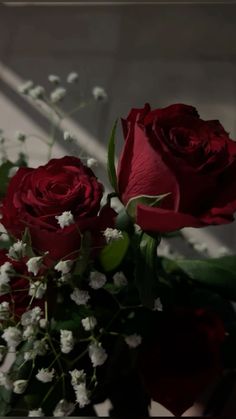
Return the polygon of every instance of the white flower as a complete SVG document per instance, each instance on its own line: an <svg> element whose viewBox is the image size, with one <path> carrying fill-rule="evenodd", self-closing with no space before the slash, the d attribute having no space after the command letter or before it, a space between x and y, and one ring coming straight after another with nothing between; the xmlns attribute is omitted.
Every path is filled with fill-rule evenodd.
<svg viewBox="0 0 236 419"><path fill-rule="evenodd" d="M41 408L37 408L39 409L30 410L28 414L28 417L43 417L44 415L44 414Z"/></svg>
<svg viewBox="0 0 236 419"><path fill-rule="evenodd" d="M56 417L66 417L70 416L70 415L73 411L75 407L74 403L68 402L64 399L61 399L57 404L53 412L53 416Z"/></svg>
<svg viewBox="0 0 236 419"><path fill-rule="evenodd" d="M40 340L36 340L34 343L33 350L35 354L35 356L40 355L38 356L42 356L46 355L48 348L49 348L47 343L44 338Z"/></svg>
<svg viewBox="0 0 236 419"><path fill-rule="evenodd" d="M78 73L76 72L72 72L68 74L67 78L67 82L72 84L73 83L77 82L79 77Z"/></svg>
<svg viewBox="0 0 236 419"><path fill-rule="evenodd" d="M0 386L2 386L7 390L11 390L12 388L12 382L9 377L7 373L5 372L0 371Z"/></svg>
<svg viewBox="0 0 236 419"><path fill-rule="evenodd" d="M30 283L29 295L32 296L37 299L41 299L45 293L47 288L47 284L40 281L35 281Z"/></svg>
<svg viewBox="0 0 236 419"><path fill-rule="evenodd" d="M89 356L91 360L93 367L96 367L101 365L105 362L107 358L107 354L104 348L98 343L93 343L89 345Z"/></svg>
<svg viewBox="0 0 236 419"><path fill-rule="evenodd" d="M127 286L128 282L127 279L123 273L124 272L116 272L113 277L113 281L115 286L120 288L126 286Z"/></svg>
<svg viewBox="0 0 236 419"><path fill-rule="evenodd" d="M130 335L125 337L125 341L130 348L135 348L140 345L142 341L142 337L139 335L135 333L135 334Z"/></svg>
<svg viewBox="0 0 236 419"><path fill-rule="evenodd" d="M18 91L23 94L28 94L29 90L32 89L33 85L33 81L29 80L27 81L23 84L18 87Z"/></svg>
<svg viewBox="0 0 236 419"><path fill-rule="evenodd" d="M21 380L17 380L13 382L13 392L17 394L23 394L27 386L28 382L27 380L19 379Z"/></svg>
<svg viewBox="0 0 236 419"><path fill-rule="evenodd" d="M72 331L68 330L60 330L60 338L61 352L67 354L73 349L74 345L74 340Z"/></svg>
<svg viewBox="0 0 236 419"><path fill-rule="evenodd" d="M25 326L37 324L39 322L42 315L42 311L40 307L37 306L32 309L22 314L21 318L21 322L22 326Z"/></svg>
<svg viewBox="0 0 236 419"><path fill-rule="evenodd" d="M72 215L71 211L65 211L59 216L55 216L56 220L57 218L58 223L62 229L65 227L70 225L74 223L75 222L74 220L73 213Z"/></svg>
<svg viewBox="0 0 236 419"><path fill-rule="evenodd" d="M40 328L45 329L47 325L47 319L46 318L42 318L41 320L40 318L39 324Z"/></svg>
<svg viewBox="0 0 236 419"><path fill-rule="evenodd" d="M47 368L43 368L37 371L39 372L36 374L36 378L40 381L44 383L47 383L52 381L54 377L55 371L53 368L51 371Z"/></svg>
<svg viewBox="0 0 236 419"><path fill-rule="evenodd" d="M7 320L9 317L9 302L3 301L4 302L0 303L0 320Z"/></svg>
<svg viewBox="0 0 236 419"><path fill-rule="evenodd" d="M42 264L43 257L39 256L37 257L32 257L28 260L26 264L28 269L29 274L30 273L32 273L36 276L37 275L40 268Z"/></svg>
<svg viewBox="0 0 236 419"><path fill-rule="evenodd" d="M10 286L9 284L10 280L10 276L14 271L11 263L9 262L5 262L4 264L0 266L0 295L2 295L10 291Z"/></svg>
<svg viewBox="0 0 236 419"><path fill-rule="evenodd" d="M78 384L73 387L75 392L76 397L76 401L79 405L80 408L82 408L89 404L90 402L89 397L89 393L86 387L86 385L85 383L82 383Z"/></svg>
<svg viewBox="0 0 236 419"><path fill-rule="evenodd" d="M11 167L8 173L8 178L12 178L17 172L19 168L19 166L15 166Z"/></svg>
<svg viewBox="0 0 236 419"><path fill-rule="evenodd" d="M38 99L43 99L45 92L45 91L44 87L43 87L39 85L36 86L29 90L29 92L28 92L31 98L35 100Z"/></svg>
<svg viewBox="0 0 236 419"><path fill-rule="evenodd" d="M73 301L78 305L86 305L88 301L90 298L88 291L84 290L81 290L77 288L75 288L70 296Z"/></svg>
<svg viewBox="0 0 236 419"><path fill-rule="evenodd" d="M96 167L98 163L96 159L92 158L88 158L87 161L87 165L89 168Z"/></svg>
<svg viewBox="0 0 236 419"><path fill-rule="evenodd" d="M75 138L70 132L66 131L64 131L63 136L64 140L68 142L71 142L75 140Z"/></svg>
<svg viewBox="0 0 236 419"><path fill-rule="evenodd" d="M66 89L63 87L57 87L56 89L52 91L50 95L50 100L51 98L52 103L57 103L59 102L65 97L66 93Z"/></svg>
<svg viewBox="0 0 236 419"><path fill-rule="evenodd" d="M94 316L90 316L85 318L81 321L83 326L86 331L90 331L94 329L97 324L97 321L95 317Z"/></svg>
<svg viewBox="0 0 236 419"><path fill-rule="evenodd" d="M64 274L68 274L70 272L74 262L71 260L64 260L66 261L62 261L58 262L54 268L56 271L61 272L64 276Z"/></svg>
<svg viewBox="0 0 236 419"><path fill-rule="evenodd" d="M154 300L154 304L153 311L163 311L163 306L159 297Z"/></svg>
<svg viewBox="0 0 236 419"><path fill-rule="evenodd" d="M23 243L23 241L19 240L17 242L12 245L9 249L8 256L12 259L18 260L22 258L26 255L26 243Z"/></svg>
<svg viewBox="0 0 236 419"><path fill-rule="evenodd" d="M2 337L6 342L8 347L14 349L19 345L22 340L22 335L20 330L15 327L9 326L9 327L5 329L4 334L3 332Z"/></svg>
<svg viewBox="0 0 236 419"><path fill-rule="evenodd" d="M20 131L16 131L15 133L15 137L17 141L24 142L26 138L26 135Z"/></svg>
<svg viewBox="0 0 236 419"><path fill-rule="evenodd" d="M118 240L123 239L123 235L121 231L117 229L107 228L103 233L103 234L105 238L107 243Z"/></svg>
<svg viewBox="0 0 236 419"><path fill-rule="evenodd" d="M104 88L103 88L99 86L94 86L92 90L92 94L95 100L99 101L106 100L107 98L107 94Z"/></svg>
<svg viewBox="0 0 236 419"><path fill-rule="evenodd" d="M89 282L90 287L94 289L98 289L104 286L106 282L106 276L103 274L97 271L94 271L90 273Z"/></svg>
<svg viewBox="0 0 236 419"><path fill-rule="evenodd" d="M34 325L28 325L23 332L23 339L26 340L30 340L34 339L38 331L38 327Z"/></svg>
<svg viewBox="0 0 236 419"><path fill-rule="evenodd" d="M48 77L49 82L53 83L54 84L59 84L60 82L60 77L54 74L50 74Z"/></svg>
<svg viewBox="0 0 236 419"><path fill-rule="evenodd" d="M86 379L86 372L85 374L84 370L79 370L75 369L71 371L69 371L69 372L71 376L71 383L73 387L78 384L85 381Z"/></svg>

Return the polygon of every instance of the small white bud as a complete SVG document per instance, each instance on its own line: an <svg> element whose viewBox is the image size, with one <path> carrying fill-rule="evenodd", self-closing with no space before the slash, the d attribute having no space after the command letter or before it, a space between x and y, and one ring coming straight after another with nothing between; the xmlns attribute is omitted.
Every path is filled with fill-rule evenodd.
<svg viewBox="0 0 236 419"><path fill-rule="evenodd" d="M29 90L29 92L28 92L31 98L35 100L39 99L43 99L44 97L45 91L44 87L43 87L39 85L36 86Z"/></svg>
<svg viewBox="0 0 236 419"><path fill-rule="evenodd" d="M69 373L71 376L71 383L73 387L78 384L82 382L85 382L86 378L86 372L85 374L84 370L79 370L75 369L71 371L69 371Z"/></svg>
<svg viewBox="0 0 236 419"><path fill-rule="evenodd" d="M49 82L55 84L59 84L60 82L60 77L54 74L50 74L48 77Z"/></svg>
<svg viewBox="0 0 236 419"><path fill-rule="evenodd" d="M140 345L142 341L142 337L139 335L135 333L135 334L130 335L125 337L125 341L130 348L135 348Z"/></svg>
<svg viewBox="0 0 236 419"><path fill-rule="evenodd" d="M73 84L74 83L78 81L79 76L77 72L72 72L68 74L67 79L67 83Z"/></svg>
<svg viewBox="0 0 236 419"><path fill-rule="evenodd" d="M81 321L83 326L85 330L85 331L89 331L93 330L96 326L97 325L97 321L95 317L94 316L90 316L85 318Z"/></svg>
<svg viewBox="0 0 236 419"><path fill-rule="evenodd" d="M40 307L37 306L30 310L29 310L22 314L21 318L21 322L22 326L35 325L37 325L42 315L42 311Z"/></svg>
<svg viewBox="0 0 236 419"><path fill-rule="evenodd" d="M13 382L13 392L17 394L23 394L28 384L28 381L27 380L19 379L21 380L17 380Z"/></svg>
<svg viewBox="0 0 236 419"><path fill-rule="evenodd" d="M72 142L76 139L75 138L70 132L66 131L64 131L63 135L64 141L68 142Z"/></svg>
<svg viewBox="0 0 236 419"><path fill-rule="evenodd" d="M66 90L64 87L57 87L56 89L52 91L50 95L50 100L51 98L52 103L57 103L61 101L65 96L67 91Z"/></svg>
<svg viewBox="0 0 236 419"><path fill-rule="evenodd" d="M28 94L30 89L32 89L33 85L33 81L29 80L27 81L23 84L18 87L18 91L22 94Z"/></svg>
<svg viewBox="0 0 236 419"><path fill-rule="evenodd" d="M58 223L62 229L65 227L70 226L68 225L74 224L75 221L74 220L73 213L72 215L71 211L65 211L59 216L55 216L56 220L57 218Z"/></svg>
<svg viewBox="0 0 236 419"><path fill-rule="evenodd" d="M96 159L92 158L88 158L87 161L87 165L89 168L96 167L97 167L98 163Z"/></svg>
<svg viewBox="0 0 236 419"><path fill-rule="evenodd" d="M99 86L94 86L92 90L92 94L95 100L98 101L103 101L107 99L107 94L104 88Z"/></svg>

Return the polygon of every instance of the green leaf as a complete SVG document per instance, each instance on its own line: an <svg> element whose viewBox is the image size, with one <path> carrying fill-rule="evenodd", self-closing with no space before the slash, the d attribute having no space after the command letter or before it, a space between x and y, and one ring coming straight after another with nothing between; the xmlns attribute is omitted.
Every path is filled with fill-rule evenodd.
<svg viewBox="0 0 236 419"><path fill-rule="evenodd" d="M155 196L147 195L141 195L131 198L128 202L126 206L126 210L129 216L134 220L136 219L137 207L140 204L153 207L158 206L159 206L160 202L167 196L170 194L168 193L164 194Z"/></svg>
<svg viewBox="0 0 236 419"><path fill-rule="evenodd" d="M112 129L112 130L108 145L108 155L107 168L109 180L111 185L117 193L118 189L117 184L117 180L115 164L115 137L118 120L116 120Z"/></svg>
<svg viewBox="0 0 236 419"><path fill-rule="evenodd" d="M143 233L140 240L139 244L136 248L135 280L139 293L140 298L143 305L148 308L152 309L154 305L154 301L156 293L157 285L157 247L160 241L159 239L152 237L145 233Z"/></svg>
<svg viewBox="0 0 236 419"><path fill-rule="evenodd" d="M8 161L7 161L0 165L0 198L2 198L5 196L10 179L9 177L9 173L10 169L14 167L14 165L12 162Z"/></svg>
<svg viewBox="0 0 236 419"><path fill-rule="evenodd" d="M100 253L99 258L100 263L105 272L108 272L112 271L118 267L121 263L127 252L130 242L129 236L126 232L122 232L123 236L123 238L116 240L113 241L108 244L104 247Z"/></svg>
<svg viewBox="0 0 236 419"><path fill-rule="evenodd" d="M179 270L183 272L192 280L197 283L208 287L218 292L223 296L232 300L236 300L236 256L227 256L228 257L198 260L189 260L185 259L181 260L175 260L163 259L163 268L169 273L174 273Z"/></svg>

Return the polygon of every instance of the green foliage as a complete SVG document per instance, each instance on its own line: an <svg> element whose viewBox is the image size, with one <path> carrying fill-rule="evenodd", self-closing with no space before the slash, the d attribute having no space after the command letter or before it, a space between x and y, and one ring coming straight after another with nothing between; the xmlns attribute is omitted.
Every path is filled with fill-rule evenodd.
<svg viewBox="0 0 236 419"><path fill-rule="evenodd" d="M110 182L111 185L117 193L118 190L117 183L116 169L115 166L115 137L118 120L116 120L112 129L112 130L108 145L108 156L107 167L108 175Z"/></svg>
<svg viewBox="0 0 236 419"><path fill-rule="evenodd" d="M172 260L165 258L163 260L163 266L166 272L174 274L181 271L197 284L205 286L227 298L236 301L236 256L227 256L227 257L207 259L197 260L188 260L186 259Z"/></svg>
<svg viewBox="0 0 236 419"><path fill-rule="evenodd" d="M136 219L137 207L140 204L153 207L161 205L160 204L160 203L169 193L160 195L155 196L147 195L142 195L134 197L130 199L126 206L126 210L129 216L134 220Z"/></svg>
<svg viewBox="0 0 236 419"><path fill-rule="evenodd" d="M157 287L158 278L157 277L157 247L160 241L159 239L152 237L145 233L142 233L140 237L138 238L138 242L135 247L135 279L136 285L138 289L140 298L143 305L148 308L152 309L153 308Z"/></svg>
<svg viewBox="0 0 236 419"><path fill-rule="evenodd" d="M126 232L122 232L123 236L123 238L116 240L112 241L105 246L100 253L99 258L100 263L102 267L105 272L109 272L114 270L120 265L126 254L129 247L130 241L128 234Z"/></svg>
<svg viewBox="0 0 236 419"><path fill-rule="evenodd" d="M7 161L1 164L0 167L0 199L1 199L5 196L10 179L9 177L9 173L10 169L14 167L15 165L11 162L7 160Z"/></svg>

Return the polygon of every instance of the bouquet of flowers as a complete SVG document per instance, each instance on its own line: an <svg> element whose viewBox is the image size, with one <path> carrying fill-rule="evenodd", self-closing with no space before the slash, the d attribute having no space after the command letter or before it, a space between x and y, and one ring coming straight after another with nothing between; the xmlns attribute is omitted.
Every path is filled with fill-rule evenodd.
<svg viewBox="0 0 236 419"><path fill-rule="evenodd" d="M28 167L25 155L14 162L7 159L4 153L0 169L0 181L2 237L0 255L0 355L2 364L13 353L10 366L0 372L0 416L95 416L93 406L107 399L111 400L113 416L147 416L151 398L159 402L176 415L182 414L208 385L225 376L226 371L233 371L236 366L236 314L232 303L236 298L236 256L193 259L160 254L159 250L161 241L175 234L180 235L183 227L201 227L232 222L236 204L236 143L230 139L220 122L202 120L194 107L176 103L165 108L152 110L147 103L142 109L132 109L127 118L122 120L124 144L116 169L115 156L116 121L108 145L108 174L113 192L107 194L91 168L96 159L84 160L75 155L49 159L47 163L35 168ZM49 98L42 87L28 83L21 88L23 94L40 106L50 108L60 122L64 116L59 105L66 92L58 85ZM106 95L102 88L96 88L95 99L104 99ZM47 142L51 153L55 139L50 137ZM19 139L23 144L27 139L26 134L19 134ZM60 79L51 76L51 82L58 84ZM64 136L70 138L68 131Z"/></svg>

